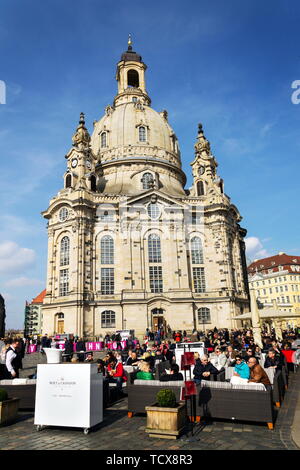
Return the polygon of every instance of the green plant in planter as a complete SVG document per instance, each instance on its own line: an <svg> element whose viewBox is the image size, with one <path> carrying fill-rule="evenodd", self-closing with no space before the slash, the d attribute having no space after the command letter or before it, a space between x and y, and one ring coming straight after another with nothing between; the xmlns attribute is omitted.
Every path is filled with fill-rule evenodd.
<svg viewBox="0 0 300 470"><path fill-rule="evenodd" d="M0 402L8 400L8 395L6 390L2 389L0 389Z"/></svg>
<svg viewBox="0 0 300 470"><path fill-rule="evenodd" d="M167 389L163 389L158 392L156 396L156 399L159 407L164 407L173 408L177 407L176 397L174 392L171 390Z"/></svg>

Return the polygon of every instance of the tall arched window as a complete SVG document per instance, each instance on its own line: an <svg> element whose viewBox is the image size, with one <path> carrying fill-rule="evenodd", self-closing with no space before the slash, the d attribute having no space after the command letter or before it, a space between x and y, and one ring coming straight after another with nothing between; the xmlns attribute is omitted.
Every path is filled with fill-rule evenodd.
<svg viewBox="0 0 300 470"><path fill-rule="evenodd" d="M69 265L70 246L70 242L69 237L66 236L62 238L60 246L60 266L64 266Z"/></svg>
<svg viewBox="0 0 300 470"><path fill-rule="evenodd" d="M197 194L198 196L202 196L206 194L205 193L204 182L202 181L198 181L197 184Z"/></svg>
<svg viewBox="0 0 300 470"><path fill-rule="evenodd" d="M203 252L202 243L200 237L193 237L191 240L191 254L192 264L203 264Z"/></svg>
<svg viewBox="0 0 300 470"><path fill-rule="evenodd" d="M103 148L107 147L107 134L106 132L102 132L101 135L101 147Z"/></svg>
<svg viewBox="0 0 300 470"><path fill-rule="evenodd" d="M148 246L149 262L152 263L161 263L161 244L160 237L156 234L150 234L148 238Z"/></svg>
<svg viewBox="0 0 300 470"><path fill-rule="evenodd" d="M146 142L146 127L144 126L140 126L139 129L139 141L142 142Z"/></svg>
<svg viewBox="0 0 300 470"><path fill-rule="evenodd" d="M149 189L153 187L154 179L152 174L147 172L148 173L144 173L142 179L142 185L143 189Z"/></svg>
<svg viewBox="0 0 300 470"><path fill-rule="evenodd" d="M69 173L66 177L65 182L65 188L67 188L71 187L72 181L72 177Z"/></svg>
<svg viewBox="0 0 300 470"><path fill-rule="evenodd" d="M138 88L139 86L139 75L137 71L133 69L132 69L128 71L127 76L127 81L128 87L133 87Z"/></svg>
<svg viewBox="0 0 300 470"><path fill-rule="evenodd" d="M101 264L114 264L114 241L112 237L108 235L104 236L101 240Z"/></svg>
<svg viewBox="0 0 300 470"><path fill-rule="evenodd" d="M96 192L97 188L96 181L96 176L94 175L93 174L90 178L91 186L91 190L95 192Z"/></svg>

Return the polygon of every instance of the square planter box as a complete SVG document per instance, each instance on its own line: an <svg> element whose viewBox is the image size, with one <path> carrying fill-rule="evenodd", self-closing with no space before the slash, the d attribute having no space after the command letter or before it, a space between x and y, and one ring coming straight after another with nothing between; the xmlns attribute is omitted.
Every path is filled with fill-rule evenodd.
<svg viewBox="0 0 300 470"><path fill-rule="evenodd" d="M187 420L186 409L186 405L184 402L180 402L176 408L170 408L160 407L155 404L151 406L146 406L145 409L147 413L147 426L145 430L152 437L171 439L177 439L181 433L184 428L185 424Z"/></svg>
<svg viewBox="0 0 300 470"><path fill-rule="evenodd" d="M0 402L0 424L4 424L8 422L13 421L16 417L18 411L20 399L18 398L13 398Z"/></svg>

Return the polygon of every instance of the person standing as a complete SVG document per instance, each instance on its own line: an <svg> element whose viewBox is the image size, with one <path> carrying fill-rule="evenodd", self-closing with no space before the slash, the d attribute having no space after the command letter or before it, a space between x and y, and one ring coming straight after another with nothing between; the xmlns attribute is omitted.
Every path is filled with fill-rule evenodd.
<svg viewBox="0 0 300 470"><path fill-rule="evenodd" d="M70 339L65 338L65 340L64 349L65 349L64 353L66 357L66 361L69 362L70 362L73 356L73 341Z"/></svg>
<svg viewBox="0 0 300 470"><path fill-rule="evenodd" d="M11 379L18 378L19 376L19 371L22 367L22 358L20 349L21 347L19 340L16 338L14 338L6 353L6 361L5 365L6 365L7 378Z"/></svg>
<svg viewBox="0 0 300 470"><path fill-rule="evenodd" d="M84 362L85 357L84 352L86 351L86 347L85 343L82 338L79 338L77 342L76 343L76 353L83 352L83 354L77 354L79 363L80 362Z"/></svg>

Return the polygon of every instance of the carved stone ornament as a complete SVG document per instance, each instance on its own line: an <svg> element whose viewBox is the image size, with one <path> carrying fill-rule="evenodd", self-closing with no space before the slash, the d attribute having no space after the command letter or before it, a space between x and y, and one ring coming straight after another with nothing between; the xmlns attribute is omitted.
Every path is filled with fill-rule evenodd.
<svg viewBox="0 0 300 470"><path fill-rule="evenodd" d="M85 125L84 115L82 112L80 115L79 126L78 126L76 131L72 138L73 144L75 147L79 144L84 144L88 145L91 139L89 133L86 128Z"/></svg>

